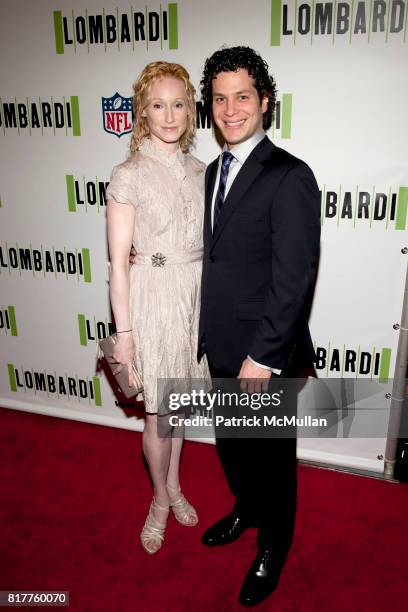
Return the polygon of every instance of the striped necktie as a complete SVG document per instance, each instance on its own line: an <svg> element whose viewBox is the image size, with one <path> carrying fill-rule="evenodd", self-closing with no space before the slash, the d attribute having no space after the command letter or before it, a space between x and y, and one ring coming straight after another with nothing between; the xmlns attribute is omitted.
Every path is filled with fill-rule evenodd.
<svg viewBox="0 0 408 612"><path fill-rule="evenodd" d="M213 229L213 234L214 234L218 221L221 210L224 203L225 195L226 184L230 165L234 157L229 151L224 151L222 155L222 161L219 184L218 189L215 200L214 208Z"/></svg>

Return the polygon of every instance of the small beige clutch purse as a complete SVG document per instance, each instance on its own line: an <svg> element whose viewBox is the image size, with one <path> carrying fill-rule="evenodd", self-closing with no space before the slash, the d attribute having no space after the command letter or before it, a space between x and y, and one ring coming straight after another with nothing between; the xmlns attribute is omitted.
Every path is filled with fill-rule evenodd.
<svg viewBox="0 0 408 612"><path fill-rule="evenodd" d="M143 384L141 376L132 363L134 378L136 385L130 386L128 382L128 369L125 365L120 372L116 374L113 374L113 370L117 367L118 363L113 359L113 351L116 341L116 334L113 334L99 341L99 346L102 353L111 370L113 375L125 397L129 398L134 396L143 391Z"/></svg>

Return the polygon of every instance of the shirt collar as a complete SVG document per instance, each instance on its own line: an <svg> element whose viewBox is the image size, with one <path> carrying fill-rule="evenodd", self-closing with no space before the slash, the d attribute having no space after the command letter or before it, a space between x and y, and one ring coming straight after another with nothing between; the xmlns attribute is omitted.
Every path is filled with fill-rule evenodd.
<svg viewBox="0 0 408 612"><path fill-rule="evenodd" d="M245 141L237 145L230 151L238 162L243 165L246 160L255 147L263 140L265 136L265 132L264 131L258 132ZM229 151L228 147L225 143L222 151Z"/></svg>

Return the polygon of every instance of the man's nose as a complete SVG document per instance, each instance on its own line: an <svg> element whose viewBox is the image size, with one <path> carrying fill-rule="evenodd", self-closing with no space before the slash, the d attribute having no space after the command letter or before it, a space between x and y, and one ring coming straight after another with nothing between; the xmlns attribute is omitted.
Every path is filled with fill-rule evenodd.
<svg viewBox="0 0 408 612"><path fill-rule="evenodd" d="M226 101L225 108L225 112L227 115L231 115L235 114L236 110L236 104L234 99L227 99Z"/></svg>

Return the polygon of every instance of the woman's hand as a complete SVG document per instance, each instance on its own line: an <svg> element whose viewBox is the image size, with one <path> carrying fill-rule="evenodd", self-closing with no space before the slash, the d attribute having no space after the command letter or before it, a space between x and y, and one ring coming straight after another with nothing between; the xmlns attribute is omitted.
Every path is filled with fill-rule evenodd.
<svg viewBox="0 0 408 612"><path fill-rule="evenodd" d="M116 363L118 363L118 367L113 371L113 375L117 374L126 366L128 370L129 380L129 385L131 386L135 384L133 373L134 345L132 332L126 332L117 334L116 341L113 351L113 358Z"/></svg>

